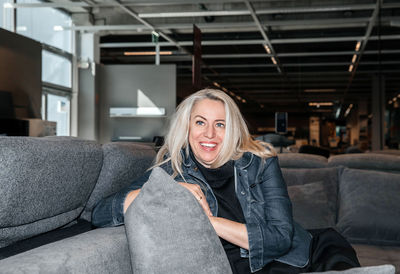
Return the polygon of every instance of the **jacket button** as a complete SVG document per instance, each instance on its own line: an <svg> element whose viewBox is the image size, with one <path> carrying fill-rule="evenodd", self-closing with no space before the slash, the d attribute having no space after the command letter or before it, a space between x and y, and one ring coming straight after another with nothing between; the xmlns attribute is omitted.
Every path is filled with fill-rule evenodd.
<svg viewBox="0 0 400 274"><path fill-rule="evenodd" d="M238 175L241 176L241 172L240 171Z"/></svg>
<svg viewBox="0 0 400 274"><path fill-rule="evenodd" d="M241 191L241 194L244 195L246 194L245 191Z"/></svg>
<svg viewBox="0 0 400 274"><path fill-rule="evenodd" d="M194 167L194 171L198 171L198 168L196 167Z"/></svg>

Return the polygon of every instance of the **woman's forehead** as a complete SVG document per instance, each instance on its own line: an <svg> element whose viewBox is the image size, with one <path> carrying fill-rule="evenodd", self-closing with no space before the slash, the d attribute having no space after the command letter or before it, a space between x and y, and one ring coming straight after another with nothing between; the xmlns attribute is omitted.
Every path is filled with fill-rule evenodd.
<svg viewBox="0 0 400 274"><path fill-rule="evenodd" d="M192 109L191 114L197 115L218 116L225 118L225 107L223 102L219 100L206 99L202 99L194 104Z"/></svg>

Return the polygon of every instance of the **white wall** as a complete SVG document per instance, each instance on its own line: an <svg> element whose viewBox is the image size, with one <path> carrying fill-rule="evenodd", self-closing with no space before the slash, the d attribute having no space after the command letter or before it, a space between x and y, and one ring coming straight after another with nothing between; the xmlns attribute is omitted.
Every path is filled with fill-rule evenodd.
<svg viewBox="0 0 400 274"><path fill-rule="evenodd" d="M96 73L96 85L99 90L100 103L99 126L99 143L106 143L115 140L122 136L130 136L141 137L144 142L151 142L154 136L161 136L165 134L169 117L174 113L176 105L176 65L105 65L100 67ZM109 118L109 112L110 107L139 107L139 103L150 104L151 101L155 106L165 108L167 117L159 118Z"/></svg>

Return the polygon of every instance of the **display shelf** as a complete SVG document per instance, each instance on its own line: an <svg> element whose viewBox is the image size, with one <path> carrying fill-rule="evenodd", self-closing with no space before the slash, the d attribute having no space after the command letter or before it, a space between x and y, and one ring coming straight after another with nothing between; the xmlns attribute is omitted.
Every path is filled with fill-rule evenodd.
<svg viewBox="0 0 400 274"><path fill-rule="evenodd" d="M113 118L165 118L168 116L164 115L160 116L154 115L113 115L108 117Z"/></svg>

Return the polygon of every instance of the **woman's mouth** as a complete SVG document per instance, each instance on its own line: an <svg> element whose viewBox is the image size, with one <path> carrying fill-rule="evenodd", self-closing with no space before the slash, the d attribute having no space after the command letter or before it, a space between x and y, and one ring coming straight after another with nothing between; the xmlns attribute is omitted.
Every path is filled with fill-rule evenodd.
<svg viewBox="0 0 400 274"><path fill-rule="evenodd" d="M206 150L209 151L213 150L215 149L217 145L216 143L212 143L200 142L201 147Z"/></svg>

